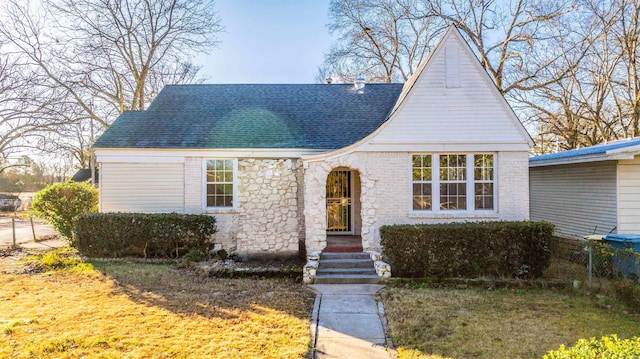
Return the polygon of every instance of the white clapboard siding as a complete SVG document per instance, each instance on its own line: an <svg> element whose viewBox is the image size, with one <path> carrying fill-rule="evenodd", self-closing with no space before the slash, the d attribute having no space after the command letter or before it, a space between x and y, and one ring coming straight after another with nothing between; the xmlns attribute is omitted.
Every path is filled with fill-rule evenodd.
<svg viewBox="0 0 640 359"><path fill-rule="evenodd" d="M183 212L184 202L184 172L182 163L101 163L100 168L100 212L141 212L148 213Z"/></svg>
<svg viewBox="0 0 640 359"><path fill-rule="evenodd" d="M515 144L527 144L528 137L510 108L506 104L484 70L479 66L477 58L467 49L461 38L453 34L446 36L435 51L413 87L387 124L371 141L372 145L386 145L404 143L414 144L429 143L458 144L462 143Z"/></svg>
<svg viewBox="0 0 640 359"><path fill-rule="evenodd" d="M617 225L616 218L616 161L607 161L578 164L540 167L530 167L530 216L532 220L537 221L543 220L555 224L557 233L569 236L582 236L590 234L606 234L615 229Z"/></svg>
<svg viewBox="0 0 640 359"><path fill-rule="evenodd" d="M618 219L619 233L629 233L640 234L640 156L636 156L634 160L629 160L619 161L618 166Z"/></svg>

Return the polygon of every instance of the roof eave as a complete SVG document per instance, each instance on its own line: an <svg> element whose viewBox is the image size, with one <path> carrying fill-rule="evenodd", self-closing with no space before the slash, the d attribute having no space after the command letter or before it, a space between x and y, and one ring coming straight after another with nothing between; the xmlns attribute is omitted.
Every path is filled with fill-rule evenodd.
<svg viewBox="0 0 640 359"><path fill-rule="evenodd" d="M596 162L602 161L613 160L613 159L608 157L605 153L598 153L596 154L559 158L535 160L535 157L529 159L529 167L541 167L558 165L575 164L579 163Z"/></svg>
<svg viewBox="0 0 640 359"><path fill-rule="evenodd" d="M611 159L622 160L628 159L632 160L635 156L640 155L640 145L632 145L634 146L624 147L620 148L606 151L607 156L611 158Z"/></svg>

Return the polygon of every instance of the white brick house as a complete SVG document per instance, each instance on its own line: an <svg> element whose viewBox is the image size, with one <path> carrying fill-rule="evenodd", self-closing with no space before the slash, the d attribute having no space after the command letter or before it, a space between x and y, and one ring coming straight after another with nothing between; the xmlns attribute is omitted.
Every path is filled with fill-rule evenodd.
<svg viewBox="0 0 640 359"><path fill-rule="evenodd" d="M100 211L207 213L217 216L219 231L215 240L230 251L249 256L274 254L291 255L304 248L308 251L322 250L343 236L357 240L363 250L380 249L379 227L386 224L492 220L523 220L529 218L527 153L532 144L531 139L457 30L453 26L406 84L328 85L191 85L167 86L146 111L123 113L96 143L94 149L100 172Z"/></svg>

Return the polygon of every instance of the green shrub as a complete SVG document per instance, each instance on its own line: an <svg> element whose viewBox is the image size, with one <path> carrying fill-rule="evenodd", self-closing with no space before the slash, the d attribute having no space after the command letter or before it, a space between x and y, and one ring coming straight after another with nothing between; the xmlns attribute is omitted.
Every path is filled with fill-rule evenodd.
<svg viewBox="0 0 640 359"><path fill-rule="evenodd" d="M217 231L216 218L206 215L186 215L174 213L162 214L122 213L87 213L76 218L74 222L74 241L79 251L84 255L92 257L123 257L127 256L151 258L175 258L180 257L192 250L207 253L214 247L209 238Z"/></svg>
<svg viewBox="0 0 640 359"><path fill-rule="evenodd" d="M603 337L599 340L592 338L588 341L584 339L580 339L577 344L570 348L565 348L564 344L557 350L551 351L544 356L544 359L571 359L596 358L601 359L634 358L640 358L640 337L635 337L631 339L619 340L615 334L610 337Z"/></svg>
<svg viewBox="0 0 640 359"><path fill-rule="evenodd" d="M67 247L63 247L25 258L25 261L32 271L38 272L42 272L64 270L79 273L90 271L93 267L89 264L84 262L79 256L77 250Z"/></svg>
<svg viewBox="0 0 640 359"><path fill-rule="evenodd" d="M62 183L58 183L50 185L35 194L33 199L32 208L34 215L45 219L50 222L55 229L64 237L70 241L72 240L73 220L78 215L89 212L96 212L98 209L98 191L94 186L87 182L77 182L70 181Z"/></svg>
<svg viewBox="0 0 640 359"><path fill-rule="evenodd" d="M623 304L631 311L638 313L640 313L640 286L634 283L633 281L624 279L617 280L611 281L609 289L613 297L617 300Z"/></svg>
<svg viewBox="0 0 640 359"><path fill-rule="evenodd" d="M477 222L424 225L402 225L384 226L380 229L381 243L384 248L384 254L392 268L394 275L402 277L475 277L488 276L526 278L535 278L540 276L550 263L550 244L553 225L548 223L523 221L524 222Z"/></svg>
<svg viewBox="0 0 640 359"><path fill-rule="evenodd" d="M183 256L182 257L182 262L186 264L194 262L200 262L206 259L206 254L201 251L202 250L192 249Z"/></svg>

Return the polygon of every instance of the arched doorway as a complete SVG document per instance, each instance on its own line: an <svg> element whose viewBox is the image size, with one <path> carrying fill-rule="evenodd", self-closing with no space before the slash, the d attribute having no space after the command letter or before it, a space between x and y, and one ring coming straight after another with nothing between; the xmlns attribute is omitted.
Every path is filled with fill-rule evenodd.
<svg viewBox="0 0 640 359"><path fill-rule="evenodd" d="M360 176L358 171L343 167L338 167L333 170L327 175L326 190L326 226L327 246L324 250L330 252L339 252L362 251L361 227L362 223L360 214L361 210L360 198L361 190Z"/></svg>

